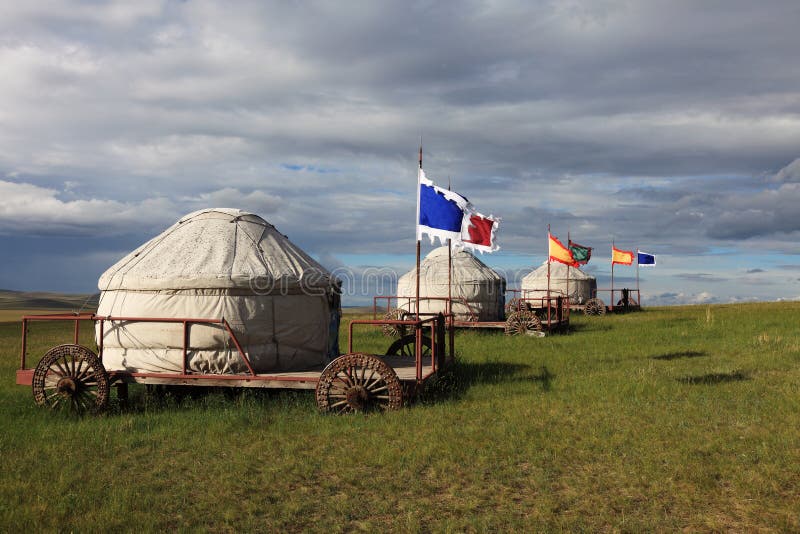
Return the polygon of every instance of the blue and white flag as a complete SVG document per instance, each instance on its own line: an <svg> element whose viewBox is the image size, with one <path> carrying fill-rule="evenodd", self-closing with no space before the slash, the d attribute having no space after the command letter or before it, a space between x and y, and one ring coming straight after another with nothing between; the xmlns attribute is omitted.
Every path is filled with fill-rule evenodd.
<svg viewBox="0 0 800 534"><path fill-rule="evenodd" d="M500 249L496 242L496 233L500 223L500 219L491 215L487 217L477 212L467 198L452 191L437 186L425 176L424 170L420 167L418 177L417 229L417 240L421 240L424 233L428 235L432 245L437 237L441 244L446 244L449 238L454 249L468 249L481 252L492 252Z"/></svg>
<svg viewBox="0 0 800 534"><path fill-rule="evenodd" d="M469 219L468 215L474 211L468 200L459 194L439 187L426 178L424 171L420 168L418 178L419 185L418 198L417 239L421 239L423 234L427 234L433 243L435 238L439 238L442 244L446 244L447 239L451 239L454 246L461 246L463 226L465 222L469 225Z"/></svg>
<svg viewBox="0 0 800 534"><path fill-rule="evenodd" d="M656 259L655 255L650 254L642 252L637 250L637 254L638 258L637 262L639 266L656 266Z"/></svg>

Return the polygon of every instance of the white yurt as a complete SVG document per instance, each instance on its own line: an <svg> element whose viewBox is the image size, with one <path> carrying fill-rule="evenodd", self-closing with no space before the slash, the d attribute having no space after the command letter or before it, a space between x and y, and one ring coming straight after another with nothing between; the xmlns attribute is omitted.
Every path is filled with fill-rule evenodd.
<svg viewBox="0 0 800 534"><path fill-rule="evenodd" d="M101 292L97 315L103 317L226 319L256 372L300 371L324 365L338 354L338 329L340 313L339 284L324 268L258 215L234 209L214 209L192 212L117 262L100 277L98 285ZM103 363L107 369L134 372L181 372L183 368L183 325L179 323L116 321L105 321L103 333ZM193 324L188 327L187 373L247 373L247 368L234 343L220 325Z"/></svg>
<svg viewBox="0 0 800 534"><path fill-rule="evenodd" d="M452 254L452 281L453 312L458 320L498 321L504 319L505 290L506 282L504 278L486 265L468 251L461 250ZM420 297L448 297L448 247L444 246L433 250L420 262ZM399 307L406 310L415 311L414 303L402 297L416 297L416 269L412 269L398 280L397 294ZM425 300L421 298L420 313L437 313L446 311L446 300Z"/></svg>
<svg viewBox="0 0 800 534"><path fill-rule="evenodd" d="M583 304L592 297L597 287L595 278L585 273L578 268L568 266L558 262L550 262L550 290L552 296L569 296L571 304ZM524 297L533 298L545 297L548 289L548 268L546 260L541 266L523 278L521 284L522 293Z"/></svg>

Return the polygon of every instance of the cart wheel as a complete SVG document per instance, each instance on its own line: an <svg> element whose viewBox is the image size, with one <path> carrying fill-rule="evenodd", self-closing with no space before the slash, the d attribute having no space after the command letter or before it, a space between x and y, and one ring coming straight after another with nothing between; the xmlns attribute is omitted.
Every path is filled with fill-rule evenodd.
<svg viewBox="0 0 800 534"><path fill-rule="evenodd" d="M515 297L509 300L505 305L505 313L507 317L518 310L519 306L519 299Z"/></svg>
<svg viewBox="0 0 800 534"><path fill-rule="evenodd" d="M322 372L316 390L317 405L321 412L338 414L379 410L397 410L403 406L403 391L401 383L394 370L377 356L363 353L344 354L332 361Z"/></svg>
<svg viewBox="0 0 800 534"><path fill-rule="evenodd" d="M601 299L597 298L592 298L587 301L584 310L585 315L605 315L606 311L606 307L604 303Z"/></svg>
<svg viewBox="0 0 800 534"><path fill-rule="evenodd" d="M416 357L416 338L415 334L408 334L392 343L386 353L388 355L407 357L413 359ZM422 357L430 356L432 343L430 337L423 336L422 341Z"/></svg>
<svg viewBox="0 0 800 534"><path fill-rule="evenodd" d="M103 411L107 405L110 387L108 375L100 359L90 350L80 345L64 344L50 349L39 362L34 372L32 383L33 393L36 404L54 409L64 409L80 414L87 412L97 413Z"/></svg>
<svg viewBox="0 0 800 534"><path fill-rule="evenodd" d="M406 333L406 325L384 324L381 328L383 333L386 337L397 338L403 337ZM404 310L397 308L391 310L384 315L384 319L389 320L403 320L404 316L407 312Z"/></svg>
<svg viewBox="0 0 800 534"><path fill-rule="evenodd" d="M542 332L542 322L534 313L522 310L511 314L506 320L505 333L508 335L537 335L538 332Z"/></svg>
<svg viewBox="0 0 800 534"><path fill-rule="evenodd" d="M539 310L536 315L540 320L541 323L546 324L548 323L548 308L546 307ZM550 317L550 322L554 324L558 323L557 308L551 305L549 309Z"/></svg>

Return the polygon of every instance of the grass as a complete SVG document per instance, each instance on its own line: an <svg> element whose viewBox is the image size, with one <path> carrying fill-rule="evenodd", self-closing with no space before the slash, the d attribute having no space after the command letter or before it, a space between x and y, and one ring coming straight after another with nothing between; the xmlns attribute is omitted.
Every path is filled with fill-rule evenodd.
<svg viewBox="0 0 800 534"><path fill-rule="evenodd" d="M114 404L106 416L77 419L36 409L29 389L13 384L19 357L19 322L0 324L0 403L0 531L55 530L369 531L379 529L408 532L509 530L542 531L800 531L800 376L800 302L650 309L639 313L592 318L573 315L573 333L537 339L504 337L500 332L459 332L456 343L460 361L454 370L432 383L421 402L392 414L345 417L317 415L312 392L211 391L204 395L153 397L136 388L127 409ZM35 324L33 355L71 337L71 330ZM356 350L380 351L389 341L360 329Z"/></svg>

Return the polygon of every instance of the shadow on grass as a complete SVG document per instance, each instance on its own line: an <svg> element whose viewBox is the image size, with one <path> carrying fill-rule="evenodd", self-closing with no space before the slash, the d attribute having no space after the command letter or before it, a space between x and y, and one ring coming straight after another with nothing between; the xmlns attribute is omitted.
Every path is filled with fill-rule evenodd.
<svg viewBox="0 0 800 534"><path fill-rule="evenodd" d="M695 358L700 357L707 356L707 352L695 351L681 351L679 352L675 352L652 356L651 359L658 360L665 360L667 361L685 358Z"/></svg>
<svg viewBox="0 0 800 534"><path fill-rule="evenodd" d="M128 400L124 401L118 397L116 389L112 387L106 415L139 414L147 413L152 414L185 410L218 410L240 405L306 410L315 405L314 391L308 390L190 386L157 386L129 385ZM424 388L414 402L428 404L461 398L472 387L480 384L537 383L545 392L550 391L555 377L544 365L537 370L529 365L500 362L458 362L426 381Z"/></svg>
<svg viewBox="0 0 800 534"><path fill-rule="evenodd" d="M120 401L115 394L110 400L108 414L131 414L168 412L185 409L224 409L234 405L251 404L267 406L274 405L292 407L313 404L313 391L285 389L249 388L194 386L149 386L131 386L128 401Z"/></svg>
<svg viewBox="0 0 800 534"><path fill-rule="evenodd" d="M513 364L501 362L484 362L480 363L464 362L458 362L428 381L419 399L422 403L432 403L461 398L470 387L480 384L490 384L530 382L538 382L541 386L543 391L550 391L555 376L544 366L540 367L537 373L530 373L531 366L522 364Z"/></svg>
<svg viewBox="0 0 800 534"><path fill-rule="evenodd" d="M750 380L750 376L745 372L737 370L729 373L713 373L697 376L687 376L677 379L679 382L691 385L712 385L724 383L743 381Z"/></svg>

